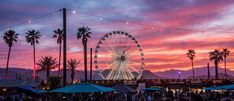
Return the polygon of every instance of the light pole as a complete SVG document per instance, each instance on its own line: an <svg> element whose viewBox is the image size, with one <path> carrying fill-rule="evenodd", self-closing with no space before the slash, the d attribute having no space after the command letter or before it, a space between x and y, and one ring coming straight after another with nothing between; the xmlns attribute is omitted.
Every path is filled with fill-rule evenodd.
<svg viewBox="0 0 234 101"><path fill-rule="evenodd" d="M90 48L90 82L92 82L92 48Z"/></svg>
<svg viewBox="0 0 234 101"><path fill-rule="evenodd" d="M63 11L63 39L64 37L63 42L63 86L66 86L66 8L64 8L58 11Z"/></svg>
<svg viewBox="0 0 234 101"><path fill-rule="evenodd" d="M181 73L179 70L178 75L178 76L180 80Z"/></svg>
<svg viewBox="0 0 234 101"><path fill-rule="evenodd" d="M209 62L207 63L208 75L207 73L208 77L208 80L210 80L210 71L209 66Z"/></svg>

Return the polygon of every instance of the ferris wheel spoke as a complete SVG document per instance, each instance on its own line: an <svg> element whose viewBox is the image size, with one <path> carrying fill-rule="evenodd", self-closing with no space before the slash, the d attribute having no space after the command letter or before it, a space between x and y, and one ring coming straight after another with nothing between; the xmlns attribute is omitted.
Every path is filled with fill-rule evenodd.
<svg viewBox="0 0 234 101"><path fill-rule="evenodd" d="M113 78L117 76L115 76L118 69L119 68L115 65L118 64L119 65L121 63L115 62L114 63L113 68L107 76L108 79L115 79Z"/></svg>
<svg viewBox="0 0 234 101"><path fill-rule="evenodd" d="M127 75L129 79L133 79L134 77L131 71L130 70L130 69L127 64L125 68L127 69L126 72L127 70L126 75Z"/></svg>
<svg viewBox="0 0 234 101"><path fill-rule="evenodd" d="M105 71L106 70L112 66L114 64L111 64L107 66L100 71L101 72Z"/></svg>
<svg viewBox="0 0 234 101"><path fill-rule="evenodd" d="M140 73L139 70L138 70L132 66L129 66L130 69L138 73Z"/></svg>
<svg viewBox="0 0 234 101"><path fill-rule="evenodd" d="M111 52L115 52L115 50L113 46L113 37L111 36L109 36L110 39L105 41L106 45L105 43L106 46L104 47L108 47L109 50L111 50Z"/></svg>
<svg viewBox="0 0 234 101"><path fill-rule="evenodd" d="M113 50L112 49L108 47L109 48L106 47L104 47L102 48L110 53L113 53Z"/></svg>
<svg viewBox="0 0 234 101"><path fill-rule="evenodd" d="M138 64L139 62L139 60L131 59L129 59L129 63L133 64L134 63Z"/></svg>
<svg viewBox="0 0 234 101"><path fill-rule="evenodd" d="M117 70L118 74L117 72L117 78L121 78L118 76L120 76L122 69L122 63L120 61L117 66Z"/></svg>
<svg viewBox="0 0 234 101"><path fill-rule="evenodd" d="M126 53L126 55L131 56L129 55L133 55L131 54L136 50L132 49L134 50L129 50L131 49L130 47Z"/></svg>

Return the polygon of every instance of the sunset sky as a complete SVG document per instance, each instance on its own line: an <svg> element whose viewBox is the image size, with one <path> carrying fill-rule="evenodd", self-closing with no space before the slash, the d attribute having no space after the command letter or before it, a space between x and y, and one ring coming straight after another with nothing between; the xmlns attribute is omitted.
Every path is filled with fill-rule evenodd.
<svg viewBox="0 0 234 101"><path fill-rule="evenodd" d="M53 56L58 58L59 46L53 38L53 29L62 28L62 12L57 11L64 7L68 9L67 13L68 53L68 58L74 58L83 61L83 47L80 40L77 40L75 36L78 27L89 26L92 32L91 38L88 42L88 48L95 48L99 40L104 34L115 30L119 30L130 33L132 35L139 41L143 49L145 61L145 69L153 71L161 71L173 69L187 70L191 68L191 62L185 55L188 49L193 49L197 52L195 59L195 68L206 66L207 62L209 62L209 52L218 49L228 48L232 53L228 56L227 68L234 70L234 0L133 0L52 0L0 0L0 7L0 67L5 68L6 64L8 47L2 39L4 32L8 29L12 29L19 33L19 41L13 45L10 60L10 67L27 68L33 69L33 55L32 46L25 41L25 32L31 29L35 29L41 32L42 36L38 45L36 45L36 53L37 59L43 56ZM223 68L223 62L219 65ZM210 65L213 66L213 61Z"/></svg>

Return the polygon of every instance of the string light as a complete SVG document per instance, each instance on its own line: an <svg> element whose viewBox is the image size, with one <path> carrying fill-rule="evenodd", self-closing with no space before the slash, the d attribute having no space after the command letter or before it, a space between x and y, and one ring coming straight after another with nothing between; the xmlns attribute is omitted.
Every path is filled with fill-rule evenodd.
<svg viewBox="0 0 234 101"><path fill-rule="evenodd" d="M223 32L218 31L206 30L193 29L189 28L174 28L165 26L153 25L144 24L139 22L133 22L136 24L144 26L148 26L152 28L153 29L157 28L158 29L164 28L165 29L173 29L177 31L177 32L186 31L194 31L203 33L206 32L221 33L234 33L234 32L229 31ZM113 20L121 22L125 22L128 26L129 22L128 21L120 19L113 18L103 17L91 14L84 12L79 11L79 13L86 15L95 17L99 18L99 20L107 19L109 20ZM48 16L51 15L56 15L56 13L54 13L59 11L55 11L55 12L50 13L41 17L35 18L33 20L37 20ZM14 25L7 26L0 28L0 30L2 29L6 29L6 28L18 26L23 24L27 24L24 22L23 23L19 23ZM67 10L70 11L72 12L72 14L78 13L74 10ZM27 23L32 23L32 20L29 20L28 19Z"/></svg>
<svg viewBox="0 0 234 101"><path fill-rule="evenodd" d="M189 31L202 32L209 32L218 33L222 33L220 31L216 31L204 30L195 29L187 28L181 28L177 29L179 28L174 28L165 26L155 25L151 25L145 24L138 22L133 22L136 24L144 26L148 26L152 28L152 29L157 28L158 30L158 28L162 29L160 28L167 29L173 29L179 32L185 31ZM88 15L89 16L96 17L104 19L113 20L121 22L125 22L128 26L129 22L128 21L120 19L113 18L103 17L96 15L95 15L88 13L80 11L78 12L81 14ZM222 32L225 33L234 33L234 32L233 32L225 31L227 32Z"/></svg>
<svg viewBox="0 0 234 101"><path fill-rule="evenodd" d="M56 13L57 12L59 11L54 11L54 12L49 13L45 15L34 18L30 20L26 21L19 22L13 25L6 26L0 27L0 30L5 30L3 29L9 30L9 28L11 28L25 24L30 23L32 23L32 20L37 20L47 17L51 15L55 15Z"/></svg>

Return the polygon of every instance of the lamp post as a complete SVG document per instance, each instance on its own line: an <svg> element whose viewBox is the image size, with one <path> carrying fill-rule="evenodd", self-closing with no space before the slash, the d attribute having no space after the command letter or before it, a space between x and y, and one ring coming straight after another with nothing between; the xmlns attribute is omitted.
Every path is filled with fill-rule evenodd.
<svg viewBox="0 0 234 101"><path fill-rule="evenodd" d="M178 75L178 76L180 80L181 73L179 70Z"/></svg>
<svg viewBox="0 0 234 101"><path fill-rule="evenodd" d="M90 48L90 84L92 81L92 48Z"/></svg>
<svg viewBox="0 0 234 101"><path fill-rule="evenodd" d="M66 32L66 8L65 8L58 10L63 12L63 39L64 37L63 42L63 86L66 86L66 35L67 37Z"/></svg>
<svg viewBox="0 0 234 101"><path fill-rule="evenodd" d="M208 75L207 73L208 77L208 80L210 80L210 72L209 63L207 63Z"/></svg>

